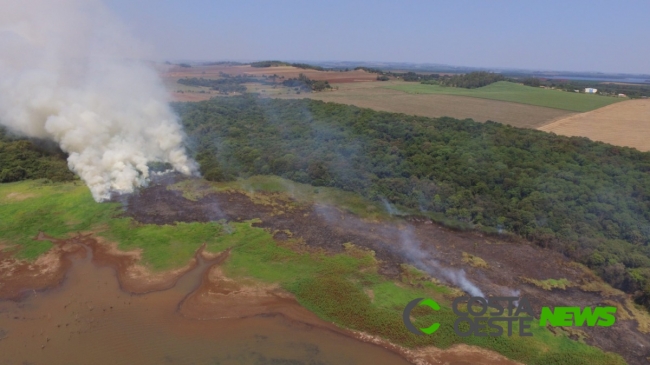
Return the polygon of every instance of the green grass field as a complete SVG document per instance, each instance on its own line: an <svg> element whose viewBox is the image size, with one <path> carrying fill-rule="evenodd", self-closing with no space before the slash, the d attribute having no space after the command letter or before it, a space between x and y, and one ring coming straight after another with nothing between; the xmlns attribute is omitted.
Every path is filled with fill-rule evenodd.
<svg viewBox="0 0 650 365"><path fill-rule="evenodd" d="M561 91L531 87L504 81L500 81L478 89L470 89L421 84L417 83L387 86L387 88L415 94L443 94L513 102L578 112L585 112L606 106L624 100L619 98Z"/></svg>
<svg viewBox="0 0 650 365"><path fill-rule="evenodd" d="M121 211L121 205L117 203L96 203L85 185L78 183L43 183L43 181L25 181L16 183L0 184L0 243L12 250L18 258L33 260L51 248L53 244L48 241L37 241L33 239L40 231L57 238L64 238L77 232L91 231L114 242L118 242L120 248L126 250L143 248L143 262L155 270L168 269L183 266L192 258L195 251L202 243L206 243L209 251L224 228L220 222L205 223L186 223L162 226L139 224L131 219L117 217Z"/></svg>
<svg viewBox="0 0 650 365"><path fill-rule="evenodd" d="M373 252L351 245L345 245L345 252L335 255L298 249L302 244L300 240L290 240L280 243L274 241L270 232L253 226L251 222L237 223L213 222L157 226L138 223L129 218L120 218L121 205L113 203L95 203L85 185L71 183L49 184L37 181L0 184L0 242L22 258L33 259L50 249L51 243L31 240L39 230L56 237L64 237L77 231L91 230L119 244L124 249L143 248L143 263L155 269L173 268L185 264L202 243L207 243L209 251L216 252L231 248L231 256L223 264L225 274L232 278L252 278L262 282L277 283L296 296L297 300L320 317L344 327L377 335L402 346L415 347L432 345L443 348L460 343L475 345L498 352L510 358L529 364L581 364L590 365L625 364L621 357L570 339L566 334L554 334L532 322L533 337L459 337L452 331L455 316L449 307L456 290L440 285L414 268L405 267L405 278L394 282L377 273L378 265ZM306 198L323 193L325 200L338 201L350 193L338 193L333 189L316 190L303 185L285 185L282 180L258 178L223 185L219 188L243 188L270 191L293 191ZM408 301L420 297L434 298L442 307L438 312L413 312L416 326L424 326L434 322L442 323L440 329L432 335L418 336L411 334L402 323L402 310ZM368 205L362 200L347 199L351 209L365 211Z"/></svg>

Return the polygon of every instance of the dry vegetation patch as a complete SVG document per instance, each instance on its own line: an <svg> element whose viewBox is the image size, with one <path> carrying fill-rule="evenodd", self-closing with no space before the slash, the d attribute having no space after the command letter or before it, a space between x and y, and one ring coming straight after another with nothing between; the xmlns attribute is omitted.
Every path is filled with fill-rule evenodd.
<svg viewBox="0 0 650 365"><path fill-rule="evenodd" d="M487 269L488 265L486 261L479 257L474 255L472 255L466 252L462 252L462 262L474 267Z"/></svg>
<svg viewBox="0 0 650 365"><path fill-rule="evenodd" d="M6 199L12 201L20 201L28 199L34 197L36 197L36 194L29 193L13 192L6 195Z"/></svg>
<svg viewBox="0 0 650 365"><path fill-rule="evenodd" d="M547 290L559 289L564 290L573 285L565 278L558 279L554 279L538 280L525 277L521 277L522 281L527 283L532 284L542 289Z"/></svg>

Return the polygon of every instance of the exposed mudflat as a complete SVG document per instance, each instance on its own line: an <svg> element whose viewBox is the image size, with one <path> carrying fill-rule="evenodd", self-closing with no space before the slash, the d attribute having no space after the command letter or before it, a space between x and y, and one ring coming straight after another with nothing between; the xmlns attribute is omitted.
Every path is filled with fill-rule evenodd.
<svg viewBox="0 0 650 365"><path fill-rule="evenodd" d="M343 251L343 244L349 242L374 250L381 263L380 271L390 277L400 276L400 263L414 263L414 255L404 248L417 246L439 262L441 268L464 270L468 279L487 295L512 295L518 293L531 299L535 312L539 313L541 306L593 306L617 303L620 312L631 313L624 293L603 295L599 292L581 290L579 286L600 280L558 253L523 242L515 242L471 232L458 232L438 225L428 220L415 217L397 223L371 222L329 206L286 202L275 205L255 202L248 195L238 192L210 193L195 201L185 199L180 192L166 189L174 178L168 177L129 197L125 214L143 223L170 224L178 222L221 220L242 221L257 218L262 221L256 225L275 232L275 239L284 239L287 230L294 237L301 237L308 246L324 249L330 252ZM585 342L622 355L630 364L646 364L650 353L650 334L639 332L637 321L622 319L620 314L613 327L580 327L588 336ZM545 290L526 282L524 278L540 280L565 278L574 286L564 289ZM475 267L463 262L463 252L480 257L487 263L487 268ZM446 281L442 274L438 279Z"/></svg>
<svg viewBox="0 0 650 365"><path fill-rule="evenodd" d="M198 249L192 261L184 268L160 274L139 271L139 276L135 278L129 272L138 267L137 252L120 252L112 245L98 241L89 234L79 234L69 239L56 239L40 233L37 239L49 239L56 245L46 256L48 260L30 266L6 257L2 262L17 264L12 271L0 270L4 290L0 299L0 364L257 364L495 364L512 365L517 364L495 353L468 346L456 346L446 350L432 348L409 350L365 334L342 329L320 319L297 303L293 297L276 286L230 279L223 274L219 265L228 258L229 251L211 254Z"/></svg>
<svg viewBox="0 0 650 365"><path fill-rule="evenodd" d="M208 260L198 254L192 268L170 278L166 288L139 295L128 292L115 274L123 266L115 265L97 266L91 237L77 237L66 242L79 248L75 257L65 256L70 265L63 281L54 288L42 291L30 291L17 301L0 300L0 364L275 364L408 364L403 357L378 345L355 340L355 336L318 319L289 296L277 296L263 288L242 294L230 292L232 285L220 289L222 294L232 294L227 300L214 302L215 306L203 306L201 297L215 286L208 284L208 274L227 258L227 251Z"/></svg>

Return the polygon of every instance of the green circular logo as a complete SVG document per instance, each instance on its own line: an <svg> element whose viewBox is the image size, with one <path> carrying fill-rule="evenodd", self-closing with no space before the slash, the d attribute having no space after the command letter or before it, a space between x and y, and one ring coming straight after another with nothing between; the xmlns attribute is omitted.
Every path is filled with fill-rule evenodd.
<svg viewBox="0 0 650 365"><path fill-rule="evenodd" d="M410 314L413 309L418 306L426 306L436 311L440 310L438 303L431 299L427 298L417 298L408 303L404 310L403 315L403 320L406 327L409 331L417 335L427 334L431 334L435 332L440 327L440 323L434 323L428 327L418 328L411 322L410 318Z"/></svg>

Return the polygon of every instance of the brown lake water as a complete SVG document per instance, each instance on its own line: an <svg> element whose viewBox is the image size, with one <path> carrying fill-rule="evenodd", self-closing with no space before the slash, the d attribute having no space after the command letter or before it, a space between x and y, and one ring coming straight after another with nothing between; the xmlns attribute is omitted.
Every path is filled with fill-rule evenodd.
<svg viewBox="0 0 650 365"><path fill-rule="evenodd" d="M20 302L0 301L0 365L29 364L65 365L86 364L134 365L157 364L271 364L275 365L366 364L409 364L402 357L378 346L362 342L332 331L288 319L282 316L259 316L243 319L200 320L185 317L179 313L178 307L185 297L199 286L203 271L208 267L204 263L182 277L174 287L168 290L133 296L120 289L114 270L108 267L100 268L91 263L88 258L75 260L62 286L42 292L34 292Z"/></svg>

